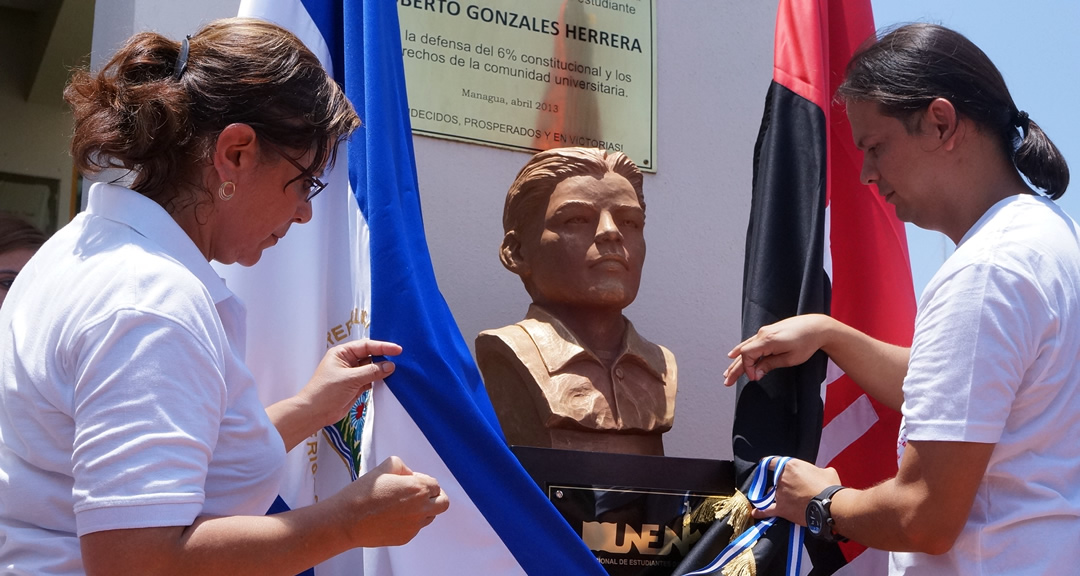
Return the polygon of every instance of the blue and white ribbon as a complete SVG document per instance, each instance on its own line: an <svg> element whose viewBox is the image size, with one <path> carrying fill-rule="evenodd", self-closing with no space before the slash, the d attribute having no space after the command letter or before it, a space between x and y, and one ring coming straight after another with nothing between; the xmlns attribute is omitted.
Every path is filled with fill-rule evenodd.
<svg viewBox="0 0 1080 576"><path fill-rule="evenodd" d="M792 458L788 457L771 456L762 459L754 470L746 497L756 509L765 509L774 503L776 487L784 468ZM720 574L724 567L742 552L753 547L762 534L776 523L777 518L769 518L756 523L736 538L707 566L699 570L688 573L684 576L704 576ZM789 537L785 575L790 576L799 576L801 571L802 553L804 538L803 528L792 522Z"/></svg>

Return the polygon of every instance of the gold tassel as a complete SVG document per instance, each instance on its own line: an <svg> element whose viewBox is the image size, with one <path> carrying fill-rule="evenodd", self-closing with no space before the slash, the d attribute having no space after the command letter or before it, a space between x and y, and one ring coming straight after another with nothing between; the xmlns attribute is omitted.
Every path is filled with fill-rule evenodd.
<svg viewBox="0 0 1080 576"><path fill-rule="evenodd" d="M725 566L722 571L722 576L756 576L756 565L753 554L752 548L747 548L740 553Z"/></svg>
<svg viewBox="0 0 1080 576"><path fill-rule="evenodd" d="M691 522L700 523L727 518L728 525L732 527L733 533L730 540L734 540L754 524L754 520L751 515L752 505L744 494L737 490L731 497L710 497L700 506L690 514L684 515L684 522L688 524ZM722 576L756 576L756 565L751 547L743 551L730 561L722 570Z"/></svg>
<svg viewBox="0 0 1080 576"><path fill-rule="evenodd" d="M732 540L740 535L753 524L753 519L751 515L752 506L747 497L737 490L731 497L721 503L716 511L716 520L728 516L728 524L732 527L733 531Z"/></svg>
<svg viewBox="0 0 1080 576"><path fill-rule="evenodd" d="M688 514L684 516L684 524L688 525L691 523L710 523L719 518L716 511L731 497L725 496L710 496L705 498L702 504Z"/></svg>
<svg viewBox="0 0 1080 576"><path fill-rule="evenodd" d="M740 535L754 523L751 514L752 507L747 497L737 490L731 497L709 497L696 509L684 516L684 523L707 523L727 517L728 524L733 530L732 540Z"/></svg>

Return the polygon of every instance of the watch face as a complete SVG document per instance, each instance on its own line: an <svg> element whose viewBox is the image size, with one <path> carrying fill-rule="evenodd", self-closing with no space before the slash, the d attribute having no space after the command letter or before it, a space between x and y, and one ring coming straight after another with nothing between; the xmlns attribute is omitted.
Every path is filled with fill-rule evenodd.
<svg viewBox="0 0 1080 576"><path fill-rule="evenodd" d="M825 511L819 502L815 501L811 501L806 510L806 517L807 527L810 533L816 536L822 533L825 522Z"/></svg>

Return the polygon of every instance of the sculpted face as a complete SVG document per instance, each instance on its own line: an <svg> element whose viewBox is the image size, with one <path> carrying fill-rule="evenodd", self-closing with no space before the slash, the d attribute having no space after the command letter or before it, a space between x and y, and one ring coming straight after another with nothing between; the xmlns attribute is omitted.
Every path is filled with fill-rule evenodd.
<svg viewBox="0 0 1080 576"><path fill-rule="evenodd" d="M643 233L645 215L632 186L623 176L608 171L602 178L590 175L574 176L560 182L549 197L539 234L534 229L521 237L519 274L523 278L535 303L550 309L581 308L605 308L622 310L634 300L638 290L646 249Z"/></svg>

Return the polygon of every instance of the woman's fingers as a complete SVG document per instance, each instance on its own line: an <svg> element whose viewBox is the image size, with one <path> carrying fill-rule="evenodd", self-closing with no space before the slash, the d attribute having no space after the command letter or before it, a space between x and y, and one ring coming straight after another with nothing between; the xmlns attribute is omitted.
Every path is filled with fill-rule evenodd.
<svg viewBox="0 0 1080 576"><path fill-rule="evenodd" d="M370 360L370 356L388 356L397 355L402 352L402 347L394 343L382 341L362 339L363 340L348 341L336 347L338 355L350 365L353 366L362 365L364 359Z"/></svg>

